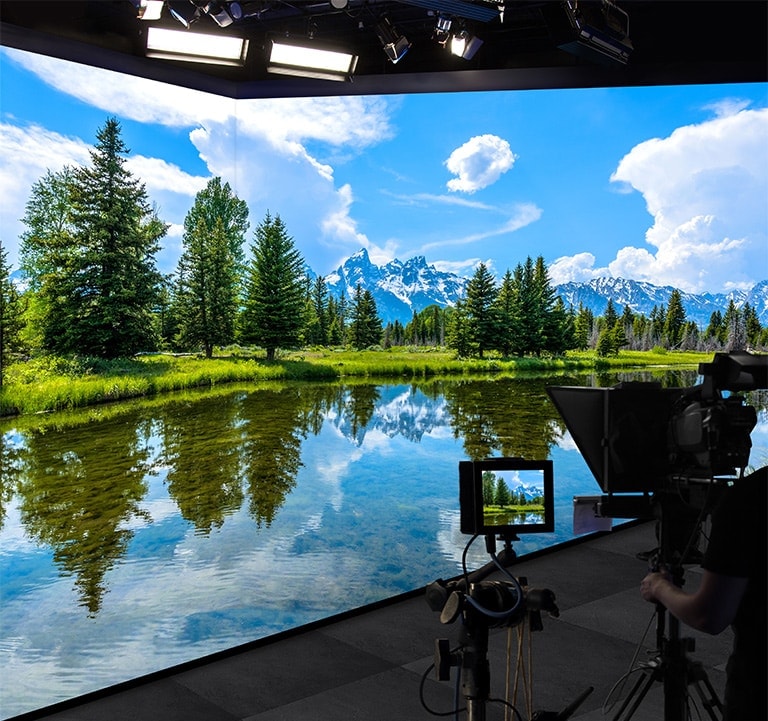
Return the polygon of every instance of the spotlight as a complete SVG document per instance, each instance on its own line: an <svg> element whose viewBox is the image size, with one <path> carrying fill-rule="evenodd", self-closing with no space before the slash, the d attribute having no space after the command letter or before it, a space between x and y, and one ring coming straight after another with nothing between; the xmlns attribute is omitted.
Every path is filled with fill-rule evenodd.
<svg viewBox="0 0 768 721"><path fill-rule="evenodd" d="M403 58L411 46L411 44L404 35L400 34L386 17L382 17L375 27L375 31L382 45L384 52L392 63L395 64Z"/></svg>
<svg viewBox="0 0 768 721"><path fill-rule="evenodd" d="M196 6L190 2L168 2L168 8L171 16L187 29L190 29L191 25L197 21L201 15L201 8Z"/></svg>
<svg viewBox="0 0 768 721"><path fill-rule="evenodd" d="M452 22L451 18L439 14L433 34L433 38L444 48L451 37L450 29L451 31Z"/></svg>
<svg viewBox="0 0 768 721"><path fill-rule="evenodd" d="M159 20L161 17L164 4L164 0L133 0L137 8L137 17L142 20L148 21Z"/></svg>
<svg viewBox="0 0 768 721"><path fill-rule="evenodd" d="M209 2L203 8L204 12L210 16L220 27L227 27L233 23L235 19L242 17L242 10L239 3L229 3L225 4L220 2Z"/></svg>
<svg viewBox="0 0 768 721"><path fill-rule="evenodd" d="M354 73L358 58L354 54L323 46L313 42L305 42L286 39L270 40L268 50L267 71L272 73L338 81L350 80Z"/></svg>
<svg viewBox="0 0 768 721"><path fill-rule="evenodd" d="M461 30L453 35L451 42L451 53L466 60L471 60L484 41L471 34L466 30Z"/></svg>
<svg viewBox="0 0 768 721"><path fill-rule="evenodd" d="M574 0L562 3L567 22L565 35L558 44L559 48L589 60L604 63L612 63L626 64L633 49L633 45L629 36L629 15L609 0L604 0L600 3L585 3L579 4Z"/></svg>

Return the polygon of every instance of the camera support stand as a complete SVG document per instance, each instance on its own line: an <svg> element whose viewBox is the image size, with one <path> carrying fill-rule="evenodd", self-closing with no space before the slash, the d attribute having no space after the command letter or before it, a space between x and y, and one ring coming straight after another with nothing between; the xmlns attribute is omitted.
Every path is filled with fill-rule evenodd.
<svg viewBox="0 0 768 721"><path fill-rule="evenodd" d="M518 538L513 534L502 534L504 548L496 560L454 582L435 581L427 587L427 601L432 609L441 613L441 623L449 624L462 617L462 624L459 636L459 650L451 653L448 639L436 639L434 664L438 681L450 680L450 667L460 667L461 687L466 705L467 721L486 721L486 710L490 692L490 664L487 657L490 626L513 626L527 618L533 631L543 630L541 611L545 610L552 615L558 615L554 593L547 589L528 589L513 607L508 609L503 605L511 597L501 586L493 582L483 583L484 579L501 568L505 569L517 559L511 543ZM566 721L593 689L589 689L561 712L536 711L531 721ZM486 536L486 545L490 554L495 552L495 536ZM527 582L522 577L517 588L522 595ZM502 604L491 609L494 604Z"/></svg>
<svg viewBox="0 0 768 721"><path fill-rule="evenodd" d="M666 610L660 603L657 607L657 645L660 654L645 667L644 673L640 676L612 721L628 721L640 705L648 692L655 682L663 682L664 692L664 721L684 721L689 718L688 707L689 685L696 690L704 710L712 721L718 721L722 714L722 705L701 663L688 659L687 652L693 650L693 639L679 637L679 622L673 615L669 614L669 638L664 637Z"/></svg>
<svg viewBox="0 0 768 721"><path fill-rule="evenodd" d="M654 682L662 682L664 691L664 721L686 721L689 717L689 686L694 688L708 717L713 721L718 721L722 716L723 707L701 663L690 659L687 654L694 650L694 638L680 637L680 621L660 604L656 604L657 627L656 636L657 657L648 663L612 721L628 721L640 705ZM684 527L685 514L680 505L678 497L659 492L655 500L659 532L659 554L654 566L656 570L663 565L671 569L673 583L680 588L683 584L683 564L689 551L690 542L685 548L678 547L698 533L698 523Z"/></svg>

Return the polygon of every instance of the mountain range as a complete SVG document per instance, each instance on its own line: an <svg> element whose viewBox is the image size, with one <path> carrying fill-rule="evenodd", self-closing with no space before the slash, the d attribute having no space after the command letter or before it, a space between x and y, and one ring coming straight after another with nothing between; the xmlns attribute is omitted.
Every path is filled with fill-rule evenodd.
<svg viewBox="0 0 768 721"><path fill-rule="evenodd" d="M414 314L433 304L443 307L452 306L464 296L468 279L453 273L439 270L426 262L425 256L416 256L404 261L394 260L379 267L371 261L366 250L362 249L346 259L335 271L324 277L330 294L338 298L344 293L348 299L353 297L357 283L373 295L379 315L384 323L399 321L405 325ZM604 314L609 298L612 302L619 315L627 304L634 311L648 316L654 307L666 307L675 288L671 286L657 286L647 282L618 278L595 278L585 283L571 282L553 286L568 307L578 308L580 303L598 316ZM763 280L747 291L695 294L679 291L687 318L705 328L714 310L724 313L731 299L738 309L748 302L756 310L762 326L768 324L768 280Z"/></svg>

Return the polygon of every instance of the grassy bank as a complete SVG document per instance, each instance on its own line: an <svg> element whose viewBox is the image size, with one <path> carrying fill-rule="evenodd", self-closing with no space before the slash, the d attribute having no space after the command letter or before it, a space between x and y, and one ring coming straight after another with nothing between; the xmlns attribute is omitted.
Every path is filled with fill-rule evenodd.
<svg viewBox="0 0 768 721"><path fill-rule="evenodd" d="M664 352L621 352L617 357L599 358L592 352L575 352L556 358L479 359L459 360L449 352L394 349L386 351L365 351L361 352L320 350L286 353L279 360L269 363L260 355L241 352L227 352L210 359L189 355L156 354L115 361L82 358L77 359L44 358L11 365L0 395L0 416L7 416L64 410L200 387L270 380L335 380L347 377L386 378L419 378L443 376L497 374L567 370L601 370L663 366L695 366L699 362L711 359L711 354Z"/></svg>

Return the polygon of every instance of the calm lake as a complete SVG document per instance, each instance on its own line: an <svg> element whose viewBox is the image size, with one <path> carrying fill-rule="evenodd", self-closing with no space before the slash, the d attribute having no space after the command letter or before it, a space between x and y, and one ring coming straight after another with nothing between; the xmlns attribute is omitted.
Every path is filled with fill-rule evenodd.
<svg viewBox="0 0 768 721"><path fill-rule="evenodd" d="M376 384L277 383L228 388L0 424L0 698L2 719L361 606L458 574L467 537L459 531L458 462L495 455L554 460L556 532L523 537L514 547L520 554L572 538L572 496L601 492L544 391L547 385L613 385L619 380L652 378L645 375L580 375ZM763 406L753 438L752 464L763 465L768 457L768 420ZM691 386L696 374L679 372L654 376L666 385ZM480 542L469 557L472 568L488 560Z"/></svg>

